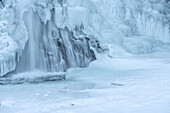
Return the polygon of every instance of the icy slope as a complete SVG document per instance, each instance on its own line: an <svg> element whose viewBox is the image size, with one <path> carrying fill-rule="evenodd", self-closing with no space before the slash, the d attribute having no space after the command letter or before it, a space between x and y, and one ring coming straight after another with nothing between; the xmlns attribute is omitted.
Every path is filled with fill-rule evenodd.
<svg viewBox="0 0 170 113"><path fill-rule="evenodd" d="M65 54L62 49L60 54L64 56L59 56L53 55L54 57L52 59L48 56L47 60L43 60L43 67L38 66L40 61L35 62L37 55L35 55L42 51L40 47L39 50L36 46L41 43L46 43L46 48L49 40L51 42L50 46L44 55L51 55L54 51L58 51L56 47L59 46L52 46L51 44L55 44L53 38L55 39L56 34L58 35L56 28L61 29L68 28L64 34L68 34L69 31L73 32L75 38L84 37L82 38L88 37L93 43L93 40L99 40L100 44L105 47L109 48L109 56L113 57L116 55L130 55L130 53L139 54L149 53L156 52L168 47L170 42L170 20L169 5L170 3L163 0L37 0L12 0L8 0L4 3L6 7L2 10L0 10L0 26L1 30L0 35L0 75L2 76L11 71L15 70L17 65L19 69L17 72L24 71L30 71L25 69L20 69L23 64L22 58L23 59L29 60L33 63L26 63L30 70L39 69L43 69L52 71L61 71L65 70L69 67L82 66L80 65L87 66L91 57L92 52L89 52L88 45L85 41L83 46L79 52L74 47L75 44L71 42L67 39L69 35L67 35L66 40L64 46L71 44L73 49L69 49L69 47L66 47L70 53L65 56L72 54L72 58L65 64L62 59L66 62L69 60L64 58ZM53 27L47 33L41 29L44 29L48 26L52 26L48 24L52 24ZM81 53L84 56L84 50L88 54L85 58L81 57ZM54 65L56 61L57 66L62 67L57 70ZM81 64L79 59L83 59L86 64ZM26 16L26 12L34 13ZM21 56L21 63L18 63L19 59L19 56ZM77 42L78 46L81 45L81 42ZM35 23L39 22L39 25L35 25ZM48 33L53 32L52 36ZM80 54L80 56L76 56L76 54ZM48 62L53 62L52 65ZM33 51L35 47L37 50ZM31 9L34 12L30 12ZM50 68L54 66L54 69ZM42 42L42 37L44 38ZM35 41L36 39L35 43L31 43ZM28 43L26 48L26 43ZM22 57L22 52L24 57Z"/></svg>

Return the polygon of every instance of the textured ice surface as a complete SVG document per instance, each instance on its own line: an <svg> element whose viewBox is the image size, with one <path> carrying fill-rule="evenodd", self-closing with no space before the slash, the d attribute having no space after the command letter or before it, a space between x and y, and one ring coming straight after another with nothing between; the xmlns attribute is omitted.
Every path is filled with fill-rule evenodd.
<svg viewBox="0 0 170 113"><path fill-rule="evenodd" d="M21 55L23 50L26 51L25 45L32 39L29 37L36 37L40 36L42 31L38 33L38 30L33 29L33 27L38 28L37 26L42 27L36 24L38 15L43 24L49 24L49 21L53 21L53 25L63 29L66 27L71 31L71 29L76 36L80 36L81 33L76 33L76 29L83 24L83 37L85 34L89 38L96 38L100 42L102 46L109 48L109 56L113 57L116 56L128 55L132 53L135 54L144 54L156 52L168 48L170 41L170 20L169 5L170 3L163 0L97 0L34 0L6 0L4 9L0 10L0 65L0 75L2 76L8 72L15 70L18 60ZM29 55L32 63L28 67L35 69L36 65L34 52L38 54L35 50L31 52L34 53ZM26 12L30 12L31 8L35 14L25 16ZM36 43L32 43L32 48L37 47ZM49 36L44 38L46 39L50 39ZM73 57L71 62L75 62ZM57 69L49 69L52 70L59 70ZM31 19L35 21L33 23ZM53 35L55 36L55 32ZM61 64L62 67L62 63L58 63Z"/></svg>
<svg viewBox="0 0 170 113"><path fill-rule="evenodd" d="M11 85L6 85L0 86L0 112L3 113L69 113L123 113L169 113L170 109L169 107L170 101L170 69L170 57L164 54L162 57L145 56L115 58L111 59L106 56L100 56L98 60L91 63L87 69L72 69L67 72L67 79L64 81L52 82L48 82L41 84L33 84Z"/></svg>

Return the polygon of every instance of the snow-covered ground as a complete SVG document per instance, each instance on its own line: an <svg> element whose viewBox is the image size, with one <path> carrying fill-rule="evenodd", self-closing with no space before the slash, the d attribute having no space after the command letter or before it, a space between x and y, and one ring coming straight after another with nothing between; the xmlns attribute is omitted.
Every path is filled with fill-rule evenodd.
<svg viewBox="0 0 170 113"><path fill-rule="evenodd" d="M110 58L104 55L99 56L99 60L92 62L88 68L84 69L72 69L68 70L67 75L67 80L61 81L41 83L42 84L33 84L11 85L0 85L0 113L170 113L170 57L162 53L162 56L152 57L157 55L155 55L136 57L124 57Z"/></svg>

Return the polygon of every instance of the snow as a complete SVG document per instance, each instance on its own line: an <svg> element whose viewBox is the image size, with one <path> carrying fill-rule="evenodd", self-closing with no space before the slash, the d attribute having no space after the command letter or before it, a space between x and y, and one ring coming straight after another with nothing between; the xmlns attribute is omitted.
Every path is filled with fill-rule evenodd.
<svg viewBox="0 0 170 113"><path fill-rule="evenodd" d="M38 113L100 113L104 113L102 112L111 113L169 113L170 95L170 77L169 73L170 63L169 54L165 57L142 56L120 57L112 58L112 59L105 55L101 55L97 61L92 62L89 68L85 69L70 69L67 73L67 79L63 81L49 82L38 84L7 85L0 86L0 101L1 105L0 108L0 112L5 113L31 113L29 112Z"/></svg>

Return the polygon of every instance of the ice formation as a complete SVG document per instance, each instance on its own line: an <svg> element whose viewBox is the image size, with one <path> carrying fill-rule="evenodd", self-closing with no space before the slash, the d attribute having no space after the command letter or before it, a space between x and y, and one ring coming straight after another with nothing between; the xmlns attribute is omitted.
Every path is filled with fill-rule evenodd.
<svg viewBox="0 0 170 113"><path fill-rule="evenodd" d="M161 47L165 46L169 46L170 40L170 12L169 7L170 2L163 0L5 0L5 8L0 10L0 76L3 76L9 72L13 71L18 73L27 71L42 70L46 72L54 72L65 71L71 67L85 67L96 58L93 51L90 47L95 40L99 40L101 45L108 48L110 56L127 54L128 55L132 53L137 54L152 53L160 50Z"/></svg>

